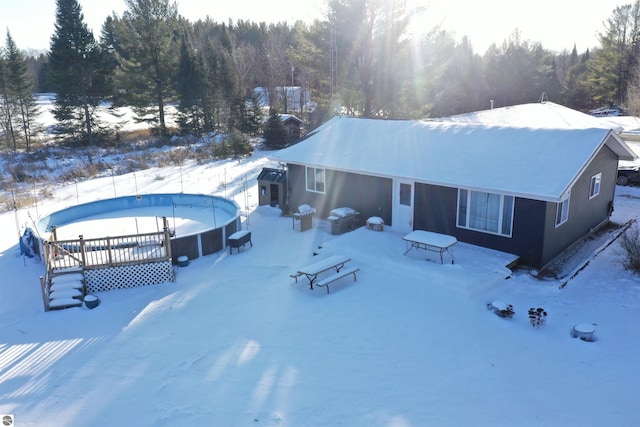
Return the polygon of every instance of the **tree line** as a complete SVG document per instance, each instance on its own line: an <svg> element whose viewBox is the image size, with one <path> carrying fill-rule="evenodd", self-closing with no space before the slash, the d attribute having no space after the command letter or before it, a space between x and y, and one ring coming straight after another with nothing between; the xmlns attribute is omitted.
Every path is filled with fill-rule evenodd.
<svg viewBox="0 0 640 427"><path fill-rule="evenodd" d="M523 39L516 29L503 43L493 45L482 55L475 53L470 39L456 40L451 33L435 28L423 35L409 34L413 17L428 10L409 9L404 0L327 0L327 15L310 23L216 22L206 18L192 23L180 15L176 3L165 0L125 0L126 9L122 16L113 14L105 19L98 38L88 29L78 0L57 0L54 32L47 54L27 55L18 49L7 30L5 47L0 48L0 138L6 148L29 150L39 129L34 92L55 92L56 133L63 140L94 145L113 138L117 130L99 121L99 112L122 106L133 107L138 121L148 122L160 137L178 132L198 136L214 131L258 135L264 131L265 118L295 112L311 130L335 114L385 118L421 118L445 116L547 99L581 111L614 104L625 105L635 114L639 107L640 0L616 8L604 22L597 47L579 52L576 45L571 51L551 52L539 43ZM311 93L312 105L286 95L287 89L300 86L299 95ZM167 124L167 106L177 107L177 129ZM270 112L264 112L265 93Z"/></svg>

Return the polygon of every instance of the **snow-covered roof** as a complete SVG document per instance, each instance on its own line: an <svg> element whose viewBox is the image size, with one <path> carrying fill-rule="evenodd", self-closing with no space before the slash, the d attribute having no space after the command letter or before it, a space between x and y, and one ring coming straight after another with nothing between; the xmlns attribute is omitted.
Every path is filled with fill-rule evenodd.
<svg viewBox="0 0 640 427"><path fill-rule="evenodd" d="M279 117L280 117L280 121L284 123L288 121L288 120L292 120L298 122L298 123L302 123L302 120L296 116L291 114L280 114Z"/></svg>
<svg viewBox="0 0 640 427"><path fill-rule="evenodd" d="M610 127L614 129L620 129L621 132L640 132L640 118L633 116L608 116L604 117L599 117L595 119L606 127Z"/></svg>
<svg viewBox="0 0 640 427"><path fill-rule="evenodd" d="M435 121L447 121L451 122L485 124L515 127L549 128L560 129L572 129L599 128L616 129L615 125L593 116L552 102L546 102L530 103L498 108L433 119Z"/></svg>
<svg viewBox="0 0 640 427"><path fill-rule="evenodd" d="M335 117L310 133L306 139L271 156L276 161L379 176L404 178L430 184L484 191L488 191L528 198L556 202L560 201L599 149L605 144L624 159L633 159L636 155L608 128L568 128L514 127L444 121L380 120L343 117Z"/></svg>

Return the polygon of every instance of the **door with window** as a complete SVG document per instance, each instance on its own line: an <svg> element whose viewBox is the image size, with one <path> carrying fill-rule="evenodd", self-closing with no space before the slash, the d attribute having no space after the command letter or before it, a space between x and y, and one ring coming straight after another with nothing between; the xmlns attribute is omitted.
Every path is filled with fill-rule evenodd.
<svg viewBox="0 0 640 427"><path fill-rule="evenodd" d="M414 202L414 190L413 182L402 180L395 180L394 185L393 197L394 201L392 219L392 225L394 229L401 231L413 231L413 216L414 210L413 206Z"/></svg>

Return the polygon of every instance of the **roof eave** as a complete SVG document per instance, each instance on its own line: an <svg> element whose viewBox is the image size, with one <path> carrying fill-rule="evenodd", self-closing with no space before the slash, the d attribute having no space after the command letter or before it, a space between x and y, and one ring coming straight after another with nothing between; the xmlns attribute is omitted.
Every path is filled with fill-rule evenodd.
<svg viewBox="0 0 640 427"><path fill-rule="evenodd" d="M639 158L636 154L619 135L619 134L611 130L605 138L603 142L605 144L613 151L617 154L620 160L630 161L634 161ZM617 144L611 142L612 138Z"/></svg>

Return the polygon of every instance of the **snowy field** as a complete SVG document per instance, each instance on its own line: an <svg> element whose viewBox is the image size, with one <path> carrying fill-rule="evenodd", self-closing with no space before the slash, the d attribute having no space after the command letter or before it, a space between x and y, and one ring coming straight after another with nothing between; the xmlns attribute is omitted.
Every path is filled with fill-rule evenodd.
<svg viewBox="0 0 640 427"><path fill-rule="evenodd" d="M101 305L95 309L77 308L44 313L38 279L45 269L37 260L19 256L18 235L35 215L34 209L0 214L3 232L0 246L0 386L0 414L14 414L16 426L346 426L639 426L638 400L640 333L640 278L621 267L623 252L616 240L561 290L563 279L540 281L526 272L506 270L510 255L464 244L455 246L456 264L441 264L436 253L413 250L404 256L405 242L390 226L380 233L362 228L341 236L332 236L327 223L319 219L313 229L300 233L277 209L257 206L256 177L263 166L273 166L260 151L249 159L150 171L116 177L119 195L160 192L189 191L234 198L244 211L243 225L252 231L253 245L231 255L226 251L192 261L188 267L178 268L175 283L100 293ZM313 260L315 251L320 257L337 253L349 256L359 269L356 283L349 277L333 284L329 295L323 288L310 290L305 277L295 282L289 275ZM38 207L41 213L103 198L112 184L110 176L57 189L52 200ZM640 188L618 187L613 221L623 223L640 215ZM577 323L596 323L596 343L570 338L570 329ZM485 307L496 299L512 305L517 313L512 319L499 318ZM548 313L546 323L537 329L529 325L528 308L543 307ZM216 177L224 174L230 182L222 187ZM168 179L158 183L153 177L160 173Z"/></svg>
<svg viewBox="0 0 640 427"><path fill-rule="evenodd" d="M271 207L258 207L257 176L263 167L278 167L259 150L249 159L151 170L83 182L54 189L52 198L31 208L0 214L0 342L0 414L13 414L16 427L139 426L312 427L533 426L640 426L638 403L640 332L640 278L622 268L623 252L618 241L586 245L566 264L557 280L538 280L526 271L507 271L511 255L459 243L454 248L456 264L440 264L438 254L414 250L405 255L404 235L385 225L383 233L362 228L340 236L331 235L329 225L320 218L311 231L292 230L292 220ZM39 280L45 268L38 260L20 256L18 237L39 218L66 207L116 196L152 193L203 193L234 199L242 209L243 228L251 230L253 244L232 255L227 251L194 260L185 268L176 268L176 282L100 293L100 307L44 312ZM289 277L299 268L332 253L351 257L350 265L360 268L356 283L351 276L333 284L329 295L323 288L310 290L306 279ZM618 187L612 220L621 225L640 216L640 188ZM595 323L595 343L570 338L572 326ZM516 314L510 319L497 317L485 307L497 299L513 306ZM539 307L547 311L546 323L536 329L530 325L527 310ZM144 212L154 230L159 212ZM588 265L569 281L573 272L590 259ZM105 223L93 223L89 228L105 228Z"/></svg>

